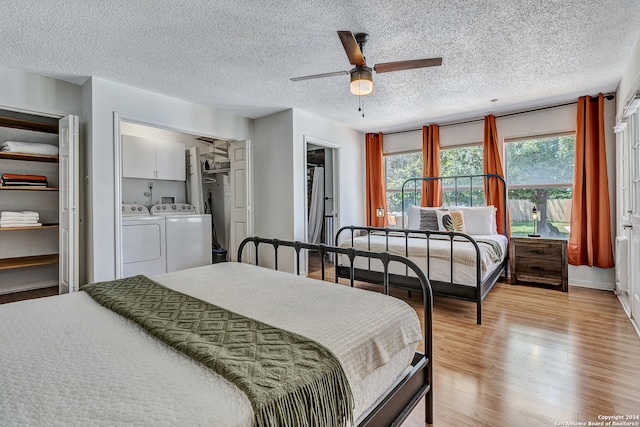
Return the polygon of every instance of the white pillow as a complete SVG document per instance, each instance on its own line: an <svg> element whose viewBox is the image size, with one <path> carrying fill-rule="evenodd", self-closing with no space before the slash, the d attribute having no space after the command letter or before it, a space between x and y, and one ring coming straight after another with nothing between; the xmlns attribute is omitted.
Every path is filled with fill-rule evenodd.
<svg viewBox="0 0 640 427"><path fill-rule="evenodd" d="M438 219L438 227L439 231L453 231L463 233L467 233L465 225L464 213L460 210L456 210L438 209L436 212Z"/></svg>
<svg viewBox="0 0 640 427"><path fill-rule="evenodd" d="M421 211L442 209L439 207L422 207L414 205L411 205L407 212L407 221L406 228L413 230L420 230L421 220L422 218Z"/></svg>
<svg viewBox="0 0 640 427"><path fill-rule="evenodd" d="M419 207L414 205L411 205L408 210L407 213L407 222L406 227L409 229L416 230L419 228L420 220L420 216Z"/></svg>
<svg viewBox="0 0 640 427"><path fill-rule="evenodd" d="M464 212L464 222L467 234L474 235L484 235L497 234L496 217L496 213L497 209L492 205L488 206L472 207L461 207L449 208L452 210L458 210Z"/></svg>

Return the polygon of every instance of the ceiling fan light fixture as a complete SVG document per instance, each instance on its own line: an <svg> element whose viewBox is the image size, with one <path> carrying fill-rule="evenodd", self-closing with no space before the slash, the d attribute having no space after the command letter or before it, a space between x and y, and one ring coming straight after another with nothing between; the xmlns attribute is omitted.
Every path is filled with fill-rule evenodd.
<svg viewBox="0 0 640 427"><path fill-rule="evenodd" d="M359 96L365 96L371 94L373 91L372 70L371 68L362 66L354 68L350 73L350 90L352 94Z"/></svg>

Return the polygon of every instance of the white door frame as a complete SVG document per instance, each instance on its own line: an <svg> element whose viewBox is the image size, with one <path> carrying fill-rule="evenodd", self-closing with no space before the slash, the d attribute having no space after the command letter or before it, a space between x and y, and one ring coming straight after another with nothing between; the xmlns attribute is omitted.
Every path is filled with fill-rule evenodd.
<svg viewBox="0 0 640 427"><path fill-rule="evenodd" d="M230 141L229 148L229 158L230 162L229 183L237 184L237 179L243 183L243 192L239 194L235 185L230 191L230 220L228 258L231 261L237 261L237 253L240 244L244 238L252 236L253 232L252 219L252 191L251 146L250 139L240 141ZM243 262L250 263L252 259L252 252L246 248L243 254ZM237 196L243 197L239 207ZM241 170L236 168L238 163L245 168ZM235 158L240 154L243 158ZM236 229L240 224L240 230ZM236 172L241 172L237 176ZM244 223L244 229L241 228Z"/></svg>
<svg viewBox="0 0 640 427"><path fill-rule="evenodd" d="M330 142L310 136L303 135L303 170L305 178L305 196L303 200L305 204L304 213L304 242L308 242L308 210L306 204L309 196L306 181L307 159L307 146L310 145L318 146L332 150L333 188L333 211L334 233L339 229L340 211L341 202L339 181L340 177L340 152L341 146L336 143ZM306 276L308 274L308 257L306 251L304 252L302 267ZM332 246L334 242L326 242Z"/></svg>
<svg viewBox="0 0 640 427"><path fill-rule="evenodd" d="M636 261L640 253L640 190L640 128L640 113L632 109L630 99L613 129L616 134L616 159L617 163L616 174L618 185L616 185L616 243L624 241L627 249L625 258L624 251L618 252L621 248L616 247L616 276L619 281L616 285L615 291L626 313L629 317L638 334L640 335L640 267ZM638 97L639 82L634 92L634 98Z"/></svg>
<svg viewBox="0 0 640 427"><path fill-rule="evenodd" d="M115 246L114 256L115 258L115 279L122 278L122 217L121 213L122 193L122 163L121 159L122 153L121 122L125 122L196 136L200 136L233 141L233 139L227 137L216 135L212 135L207 132L203 132L193 129L185 129L175 128L129 116L124 116L115 111L113 115L114 169L114 194L116 203L114 204ZM246 139L248 160L247 161L248 169L251 170L252 163L250 145L250 140ZM250 210L249 215L249 232L252 232L253 220L253 214ZM253 200L252 186L248 196L250 204Z"/></svg>

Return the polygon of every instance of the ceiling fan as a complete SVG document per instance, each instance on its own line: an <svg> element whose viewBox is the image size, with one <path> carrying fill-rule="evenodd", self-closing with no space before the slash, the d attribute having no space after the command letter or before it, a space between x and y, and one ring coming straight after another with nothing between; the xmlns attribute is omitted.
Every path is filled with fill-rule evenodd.
<svg viewBox="0 0 640 427"><path fill-rule="evenodd" d="M371 94L373 90L372 71L374 70L379 73L436 66L440 66L442 62L442 58L431 58L401 61L381 63L377 64L372 68L367 66L363 54L363 48L369 37L367 33L356 33L355 35L349 31L337 31L350 62L355 67L348 71L342 71L291 78L292 81L296 81L350 74L350 91L355 95L363 96Z"/></svg>

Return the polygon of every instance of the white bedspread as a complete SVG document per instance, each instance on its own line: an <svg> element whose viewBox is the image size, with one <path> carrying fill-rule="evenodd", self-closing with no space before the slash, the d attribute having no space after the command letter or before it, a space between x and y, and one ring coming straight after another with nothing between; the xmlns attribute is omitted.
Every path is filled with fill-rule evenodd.
<svg viewBox="0 0 640 427"><path fill-rule="evenodd" d="M425 273L430 280L448 282L451 278L450 253L450 240L445 235L445 239L437 238L430 239L429 244L430 259L427 264L427 240L423 235L405 239L404 235L400 236L391 236L387 239L385 234L373 234L369 236L365 235L353 238L353 248L364 250L370 250L378 252L387 251L393 254L407 257L418 265ZM453 279L454 283L470 286L476 286L476 253L475 248L468 240L454 241L454 260ZM480 250L480 267L481 280L496 268L506 255L508 241L505 235L477 235L472 237L479 241L485 240L497 243L501 249L501 254L494 253L490 245L478 243ZM382 271L382 263L377 260L369 260L362 258L357 258L354 264L355 268L368 269L375 271ZM390 273L404 275L406 271L404 265L393 263L389 267ZM349 266L349 260L346 255L341 255L339 259L340 265ZM341 247L352 247L352 240L349 238L340 244ZM410 271L408 275L415 276Z"/></svg>
<svg viewBox="0 0 640 427"><path fill-rule="evenodd" d="M83 292L0 306L0 425L171 425L252 426L253 413L247 397L231 383L149 335L132 322L99 305ZM220 263L213 265L154 277L159 283L240 313L312 338L330 348L342 363L355 395L357 418L409 363L421 335L419 322L414 311L404 302L378 294L237 263ZM380 389L373 396L361 384ZM390 373L383 364L391 360L394 367ZM384 382L371 380L380 371Z"/></svg>

